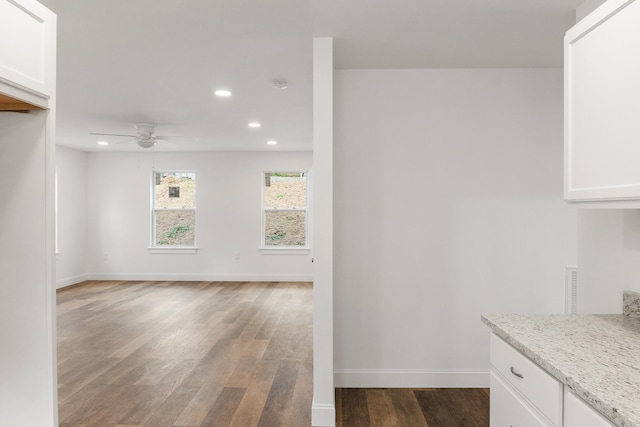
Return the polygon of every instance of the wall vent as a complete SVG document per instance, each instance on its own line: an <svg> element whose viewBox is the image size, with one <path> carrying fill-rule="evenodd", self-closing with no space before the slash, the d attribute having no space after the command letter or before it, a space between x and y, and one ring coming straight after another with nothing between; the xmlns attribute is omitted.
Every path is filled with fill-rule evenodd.
<svg viewBox="0 0 640 427"><path fill-rule="evenodd" d="M565 314L573 314L577 313L578 284L577 269L576 267L565 267Z"/></svg>

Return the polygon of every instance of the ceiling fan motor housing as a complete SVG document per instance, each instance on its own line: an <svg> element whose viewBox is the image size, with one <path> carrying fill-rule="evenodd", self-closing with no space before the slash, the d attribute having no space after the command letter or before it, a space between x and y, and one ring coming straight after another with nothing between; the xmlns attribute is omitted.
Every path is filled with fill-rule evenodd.
<svg viewBox="0 0 640 427"><path fill-rule="evenodd" d="M156 142L155 141L154 139L139 139L138 138L137 143L141 148L150 148L154 146Z"/></svg>
<svg viewBox="0 0 640 427"><path fill-rule="evenodd" d="M155 123L135 123L134 126L138 132L137 144L142 148L149 148L153 147L156 143L154 136L155 129L156 125Z"/></svg>
<svg viewBox="0 0 640 427"><path fill-rule="evenodd" d="M150 138L154 134L156 125L155 123L135 123L134 126L139 133L141 137L144 136L148 135Z"/></svg>

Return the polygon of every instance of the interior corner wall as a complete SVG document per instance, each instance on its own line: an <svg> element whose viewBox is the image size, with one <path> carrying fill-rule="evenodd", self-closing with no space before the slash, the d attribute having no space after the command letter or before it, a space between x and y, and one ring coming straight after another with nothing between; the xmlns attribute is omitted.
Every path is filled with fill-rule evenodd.
<svg viewBox="0 0 640 427"><path fill-rule="evenodd" d="M268 254L260 250L262 209L261 196L264 171L310 171L312 166L312 152L148 152L93 152L88 154L88 246L87 272L90 278L109 280L209 280L312 281L310 253L290 254ZM152 169L158 171L187 170L197 172L196 244L199 248L196 254L150 254L151 215L150 206ZM310 172L309 181L314 178Z"/></svg>
<svg viewBox="0 0 640 427"><path fill-rule="evenodd" d="M339 70L335 76L334 220L335 226L335 277L334 294L336 387L488 387L489 355L489 329L480 322L480 314L502 312L561 313L564 309L564 266L576 264L576 212L563 201L563 75L561 69L485 69L441 70Z"/></svg>
<svg viewBox="0 0 640 427"><path fill-rule="evenodd" d="M60 288L87 280L87 156L86 152L58 146L56 152L57 199L56 208L57 241L56 254L56 287Z"/></svg>
<svg viewBox="0 0 640 427"><path fill-rule="evenodd" d="M578 260L578 311L582 313L622 313L622 295L624 290L640 291L640 284L637 279L640 274L640 210L634 209L578 209L578 218L577 254Z"/></svg>

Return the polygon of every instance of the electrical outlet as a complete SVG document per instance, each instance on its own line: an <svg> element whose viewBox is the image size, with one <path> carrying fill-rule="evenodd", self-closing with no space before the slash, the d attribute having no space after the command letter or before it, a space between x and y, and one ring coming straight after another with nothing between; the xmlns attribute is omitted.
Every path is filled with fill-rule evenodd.
<svg viewBox="0 0 640 427"><path fill-rule="evenodd" d="M235 252L235 260L239 260L240 258L240 252Z"/></svg>

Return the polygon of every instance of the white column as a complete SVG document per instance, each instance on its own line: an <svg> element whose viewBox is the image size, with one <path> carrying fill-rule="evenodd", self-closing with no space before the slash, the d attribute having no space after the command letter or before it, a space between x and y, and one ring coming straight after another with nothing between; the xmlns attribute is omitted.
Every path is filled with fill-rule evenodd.
<svg viewBox="0 0 640 427"><path fill-rule="evenodd" d="M312 410L312 426L335 426L335 402L333 368L334 364L333 357L333 38L314 38L314 71L314 88L313 97L314 121L313 166L314 172L313 209L314 307L314 391Z"/></svg>

